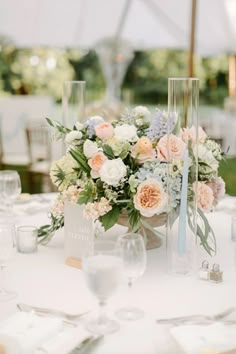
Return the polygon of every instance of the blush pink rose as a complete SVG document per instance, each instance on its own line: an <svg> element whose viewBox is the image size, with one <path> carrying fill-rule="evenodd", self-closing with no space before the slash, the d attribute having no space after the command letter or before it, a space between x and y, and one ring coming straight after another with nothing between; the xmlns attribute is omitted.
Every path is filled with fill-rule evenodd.
<svg viewBox="0 0 236 354"><path fill-rule="evenodd" d="M224 180L220 177L214 177L216 178L212 178L209 183L206 184L212 189L214 197L214 203L216 204L220 198L221 199L225 194L225 184Z"/></svg>
<svg viewBox="0 0 236 354"><path fill-rule="evenodd" d="M181 138L178 137L172 134L169 137L166 135L160 139L157 145L157 155L160 161L177 160L183 160L183 157L186 145Z"/></svg>
<svg viewBox="0 0 236 354"><path fill-rule="evenodd" d="M204 143L207 137L207 135L203 129L202 127L198 127L198 137L196 140L196 129L193 125L191 128L185 128L181 129L181 134L183 141L187 143L190 139L195 145L196 141L197 141L202 144Z"/></svg>
<svg viewBox="0 0 236 354"><path fill-rule="evenodd" d="M96 154L92 156L93 157L88 160L88 163L92 170L91 171L91 176L94 178L98 178L99 176L99 171L103 165L107 158L102 152L97 152Z"/></svg>
<svg viewBox="0 0 236 354"><path fill-rule="evenodd" d="M140 211L141 215L147 217L151 217L156 214L157 215L161 213L164 209L166 205L167 198L161 183L154 179L151 178L141 183L138 187L136 195L134 197L134 205L136 209Z"/></svg>
<svg viewBox="0 0 236 354"><path fill-rule="evenodd" d="M114 130L111 124L107 122L104 122L100 124L96 126L95 125L95 130L97 137L98 137L103 140L105 140L111 138L114 134Z"/></svg>
<svg viewBox="0 0 236 354"><path fill-rule="evenodd" d="M132 157L136 158L138 163L142 164L143 163L156 157L156 153L154 149L153 148L152 143L148 137L143 137L145 136L141 137L133 147L131 153Z"/></svg>
<svg viewBox="0 0 236 354"><path fill-rule="evenodd" d="M201 210L205 212L209 212L212 208L213 207L214 197L212 189L206 184L202 182L195 182L193 185L193 189L194 193L197 193L197 205Z"/></svg>

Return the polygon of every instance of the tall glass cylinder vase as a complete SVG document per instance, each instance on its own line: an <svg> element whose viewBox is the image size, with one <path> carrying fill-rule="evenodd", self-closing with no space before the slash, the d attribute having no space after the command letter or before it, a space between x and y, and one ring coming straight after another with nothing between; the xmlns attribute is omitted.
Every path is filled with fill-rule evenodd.
<svg viewBox="0 0 236 354"><path fill-rule="evenodd" d="M85 117L85 81L64 81L63 92L62 102L63 106L63 117L64 123L68 128L72 128L77 121L82 122L84 121Z"/></svg>
<svg viewBox="0 0 236 354"><path fill-rule="evenodd" d="M168 133L167 137L168 153L168 210L167 233L167 255L169 271L173 274L192 275L196 269L197 243L197 210L196 206L197 194L198 158L198 116L199 94L199 79L193 78L169 78L168 83Z"/></svg>

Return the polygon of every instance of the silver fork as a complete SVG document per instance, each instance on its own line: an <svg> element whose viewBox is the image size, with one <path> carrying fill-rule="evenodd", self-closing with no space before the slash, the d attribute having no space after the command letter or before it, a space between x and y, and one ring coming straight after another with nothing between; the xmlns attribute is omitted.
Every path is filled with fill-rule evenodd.
<svg viewBox="0 0 236 354"><path fill-rule="evenodd" d="M236 311L236 308L232 307L224 311L214 315L193 315L178 317L162 319L158 319L155 321L159 324L175 324L186 323L186 322L190 323L201 322L209 322L218 321L225 318L231 314Z"/></svg>
<svg viewBox="0 0 236 354"><path fill-rule="evenodd" d="M76 320L89 313L89 311L84 312L76 314L71 314L55 309L46 308L28 305L23 303L19 303L18 302L17 307L20 311L29 312L33 312L43 314L54 315L52 316L60 317L67 320L72 321Z"/></svg>

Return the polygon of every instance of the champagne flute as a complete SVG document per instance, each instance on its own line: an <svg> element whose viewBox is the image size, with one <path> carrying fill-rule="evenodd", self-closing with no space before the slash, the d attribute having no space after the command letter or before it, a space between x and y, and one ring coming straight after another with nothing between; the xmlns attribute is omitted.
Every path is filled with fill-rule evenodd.
<svg viewBox="0 0 236 354"><path fill-rule="evenodd" d="M82 267L85 277L87 285L90 290L98 299L100 308L100 313L98 317L88 322L86 326L87 330L96 334L103 335L117 331L119 328L119 324L106 316L105 309L108 298L115 292L121 281L123 272L122 269L122 259L116 255L115 242L103 240L98 240L94 242L94 249L89 255L82 260Z"/></svg>
<svg viewBox="0 0 236 354"><path fill-rule="evenodd" d="M12 291L7 290L4 286L3 275L4 275L4 271L6 267L6 263L11 259L14 254L16 250L15 241L15 228L13 224L5 223L1 223L0 226L0 270L1 276L0 291L0 302L5 301L7 301L13 299L17 296L17 293Z"/></svg>
<svg viewBox="0 0 236 354"><path fill-rule="evenodd" d="M133 282L143 275L146 267L146 253L145 244L142 236L138 234L133 233L129 233L119 237L116 246L117 252L121 257L123 261L124 271L126 277L128 281L129 292L130 294ZM141 318L144 316L144 312L140 309L132 306L128 306L123 308L122 308L116 312L118 318L128 320L136 320Z"/></svg>
<svg viewBox="0 0 236 354"><path fill-rule="evenodd" d="M11 170L5 170L7 171L3 171L2 194L3 198L9 214L13 215L13 206L15 201L20 194L21 192L21 182L20 177L17 171Z"/></svg>

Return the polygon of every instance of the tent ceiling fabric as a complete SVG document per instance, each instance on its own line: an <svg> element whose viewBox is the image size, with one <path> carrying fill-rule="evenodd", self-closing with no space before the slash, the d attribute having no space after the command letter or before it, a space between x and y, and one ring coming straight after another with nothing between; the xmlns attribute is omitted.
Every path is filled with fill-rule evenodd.
<svg viewBox="0 0 236 354"><path fill-rule="evenodd" d="M189 45L191 4L191 0L58 0L0 0L0 36L8 36L18 47L34 47L38 46L84 48L93 48L98 41L105 37L118 35L122 38L129 40L135 49L162 48L178 48L187 49ZM227 4L233 0L198 0L196 38L196 52L206 56L225 52L230 53L236 52L236 33ZM124 9L128 2L129 1L127 13L123 22L121 21Z"/></svg>

